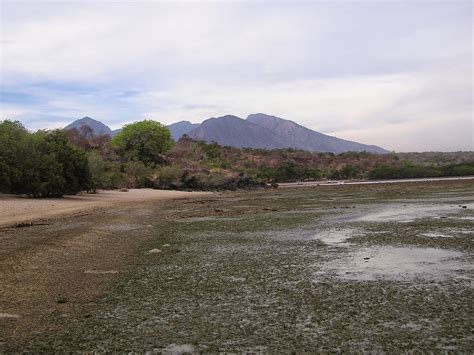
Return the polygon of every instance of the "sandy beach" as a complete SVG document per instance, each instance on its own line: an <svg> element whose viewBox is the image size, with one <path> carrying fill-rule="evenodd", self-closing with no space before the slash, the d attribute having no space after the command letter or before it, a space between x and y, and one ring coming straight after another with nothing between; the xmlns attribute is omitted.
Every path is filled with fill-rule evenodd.
<svg viewBox="0 0 474 355"><path fill-rule="evenodd" d="M192 192L146 189L131 189L125 192L100 190L95 194L88 194L84 193L73 196L66 196L62 198L56 198L38 199L23 197L12 195L0 194L0 226L6 226L21 223L27 223L44 220L55 217L84 213L91 210L107 207L118 204L126 204L156 200L160 201L173 199L190 198L209 196L211 192Z"/></svg>

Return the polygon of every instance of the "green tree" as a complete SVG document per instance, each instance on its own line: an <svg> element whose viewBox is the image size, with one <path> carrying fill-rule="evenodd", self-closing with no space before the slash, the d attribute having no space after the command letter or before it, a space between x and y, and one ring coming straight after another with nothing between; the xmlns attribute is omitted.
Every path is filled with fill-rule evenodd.
<svg viewBox="0 0 474 355"><path fill-rule="evenodd" d="M172 141L170 131L160 123L152 120L145 120L125 125L120 133L115 136L112 141L113 146L117 148L120 154L127 160L138 160L142 162L147 166L152 165L161 165L164 161L162 154L167 152L172 146Z"/></svg>
<svg viewBox="0 0 474 355"><path fill-rule="evenodd" d="M31 134L18 122L4 121L0 123L0 191L21 194L26 194L37 197L61 196L65 194L74 194L82 190L90 189L90 176L87 161L85 154L68 144L65 133L61 131L41 131Z"/></svg>
<svg viewBox="0 0 474 355"><path fill-rule="evenodd" d="M25 158L29 157L28 146L28 140L29 132L17 121L13 122L11 121L7 120L0 123L0 192L11 192L12 188L20 184L22 175L20 167Z"/></svg>

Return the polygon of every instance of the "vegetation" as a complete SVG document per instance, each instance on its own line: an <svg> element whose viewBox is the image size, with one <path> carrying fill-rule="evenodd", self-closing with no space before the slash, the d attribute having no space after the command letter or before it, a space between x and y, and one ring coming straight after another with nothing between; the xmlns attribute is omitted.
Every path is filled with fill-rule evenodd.
<svg viewBox="0 0 474 355"><path fill-rule="evenodd" d="M474 175L474 163L458 164L452 164L444 166L428 166L414 165L406 161L403 165L399 166L380 165L371 170L368 175L369 179L389 179L412 178L423 178L432 177L465 176Z"/></svg>
<svg viewBox="0 0 474 355"><path fill-rule="evenodd" d="M307 180L374 179L387 179L474 175L474 152L444 153L396 153L382 155L363 152L349 152L336 155L332 153L316 153L293 149L266 150L262 149L223 147L215 143L196 141L185 136L177 142L172 142L169 129L155 121L145 120L124 126L123 130L111 140L109 136L97 136L86 126L78 130L28 132L19 122L3 121L0 125L0 191L35 196L58 196L77 193L82 190L152 187L166 189L186 189L199 190L232 189L265 186L269 183L292 182Z"/></svg>
<svg viewBox="0 0 474 355"><path fill-rule="evenodd" d="M0 124L0 191L19 194L25 194L36 197L57 197L66 194L74 194L82 190L86 190L90 188L91 179L86 156L83 152L69 144L64 132L58 130L52 131L41 131L31 134L18 122L5 121Z"/></svg>
<svg viewBox="0 0 474 355"><path fill-rule="evenodd" d="M170 131L160 123L152 120L144 120L134 123L125 125L120 133L113 138L112 143L122 157L129 161L140 161L146 166L153 166L162 164L164 160L163 154L167 152L172 146L172 141Z"/></svg>

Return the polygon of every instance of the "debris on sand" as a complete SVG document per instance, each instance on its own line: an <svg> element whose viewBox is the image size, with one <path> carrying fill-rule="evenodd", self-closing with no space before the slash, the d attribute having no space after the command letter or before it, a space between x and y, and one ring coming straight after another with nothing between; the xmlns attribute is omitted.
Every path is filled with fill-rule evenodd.
<svg viewBox="0 0 474 355"><path fill-rule="evenodd" d="M25 222L21 222L23 223L18 223L13 225L14 228L23 228L27 227L38 226L49 225L49 223L43 223Z"/></svg>
<svg viewBox="0 0 474 355"><path fill-rule="evenodd" d="M163 251L159 249L154 248L156 249L152 249L147 252L149 254L161 253Z"/></svg>

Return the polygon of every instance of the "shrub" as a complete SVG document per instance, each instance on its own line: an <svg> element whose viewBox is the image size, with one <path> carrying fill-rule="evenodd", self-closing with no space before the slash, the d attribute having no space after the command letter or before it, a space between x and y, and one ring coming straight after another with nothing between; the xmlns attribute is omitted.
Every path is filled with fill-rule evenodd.
<svg viewBox="0 0 474 355"><path fill-rule="evenodd" d="M183 178L185 174L181 168L177 166L166 166L160 168L157 172L157 176L154 182L154 187L164 189L176 189L181 187Z"/></svg>

